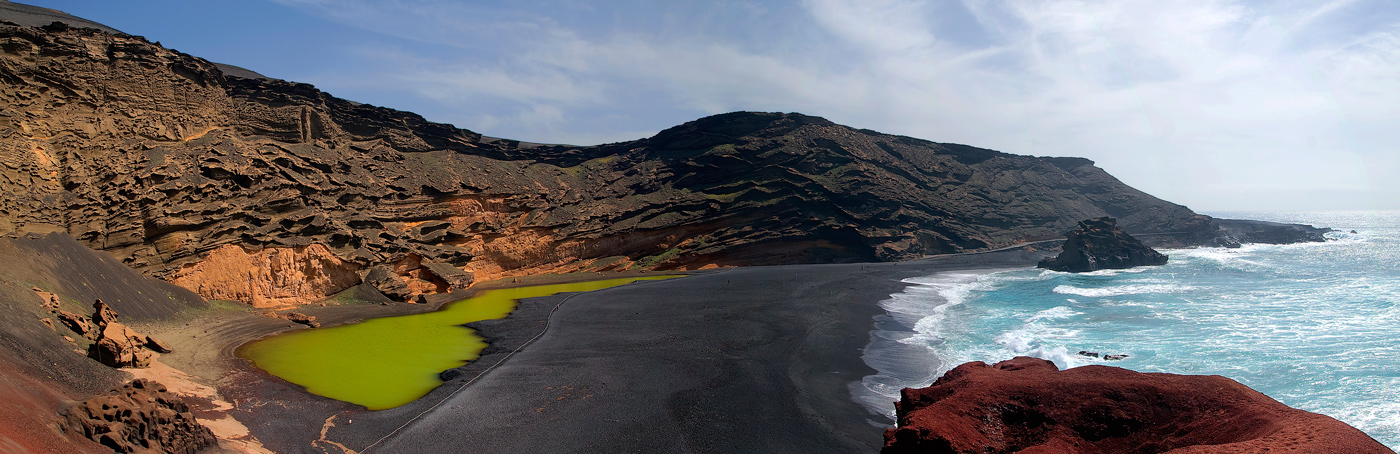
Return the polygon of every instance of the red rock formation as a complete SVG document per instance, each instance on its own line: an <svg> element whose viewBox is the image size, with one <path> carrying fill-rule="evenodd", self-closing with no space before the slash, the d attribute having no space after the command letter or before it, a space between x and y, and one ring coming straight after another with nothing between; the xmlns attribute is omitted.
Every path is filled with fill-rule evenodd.
<svg viewBox="0 0 1400 454"><path fill-rule="evenodd" d="M75 404L64 411L64 429L97 442L119 453L150 452L192 454L218 443L210 429L198 423L186 404L178 397L168 392L164 385L144 379L137 379L120 388Z"/></svg>
<svg viewBox="0 0 1400 454"><path fill-rule="evenodd" d="M113 367L130 367L141 368L148 367L157 355L153 352L167 353L171 351L169 344L150 336L144 335L116 321L118 315L111 307L99 300L94 303L93 319L98 335L95 342L90 346L88 355L106 365Z"/></svg>
<svg viewBox="0 0 1400 454"><path fill-rule="evenodd" d="M1034 358L1020 357L992 365L974 361L954 368L926 389L904 388L898 407L898 428L886 430L884 453L1161 453L1232 453L1253 452L1344 453L1392 453L1389 449L1355 428L1329 417L1291 408L1232 380L1219 376L1200 376L1137 372L1109 366L1087 366L1060 371L1051 362Z"/></svg>
<svg viewBox="0 0 1400 454"><path fill-rule="evenodd" d="M190 264L175 273L171 282L194 291L205 298L244 301L258 308L293 306L320 299L360 283L357 265L343 261L319 243L303 247L269 248L251 252L238 245L228 244L209 252L203 261Z"/></svg>

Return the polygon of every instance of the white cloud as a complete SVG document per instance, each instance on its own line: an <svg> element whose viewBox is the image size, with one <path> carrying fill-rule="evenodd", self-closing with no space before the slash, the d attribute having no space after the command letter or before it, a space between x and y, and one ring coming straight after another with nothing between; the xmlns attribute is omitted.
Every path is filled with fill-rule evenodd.
<svg viewBox="0 0 1400 454"><path fill-rule="evenodd" d="M360 84L379 84L438 104L433 110L465 127L526 140L578 143L631 139L638 129L661 128L702 115L734 110L801 111L855 126L943 141L961 142L1021 154L1086 156L1139 189L1198 208L1229 209L1242 201L1218 195L1243 188L1276 188L1251 194L1260 203L1283 187L1340 193L1369 190L1400 192L1400 183L1372 178L1379 171L1400 174L1395 158L1400 129L1391 127L1400 92L1400 13L1387 2L1351 0L1324 2L1010 0L1006 1L805 0L786 10L781 4L641 4L610 11L564 1L536 1L518 7L427 0L391 2L280 0L336 21L422 44L423 49L364 52L380 64Z"/></svg>

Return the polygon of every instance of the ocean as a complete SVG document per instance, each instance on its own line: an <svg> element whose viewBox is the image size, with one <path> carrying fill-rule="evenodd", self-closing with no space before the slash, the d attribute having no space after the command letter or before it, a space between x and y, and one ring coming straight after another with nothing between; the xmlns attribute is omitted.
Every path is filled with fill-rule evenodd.
<svg viewBox="0 0 1400 454"><path fill-rule="evenodd" d="M1282 245L1247 244L1237 249L1209 248L1161 250L1171 257L1165 266L1075 274L1029 268L941 273L904 280L909 286L880 303L888 315L879 317L863 359L878 372L851 386L856 399L893 422L894 402L901 388L927 386L949 369L969 361L994 362L1024 355L1049 359L1062 368L1102 363L1144 372L1221 375L1240 382L1293 407L1331 416L1362 430L1393 449L1400 448L1400 212L1311 212L1307 213L1208 213L1215 217L1301 223L1336 229L1325 243ZM1128 355L1117 362L1079 355L1079 351Z"/></svg>

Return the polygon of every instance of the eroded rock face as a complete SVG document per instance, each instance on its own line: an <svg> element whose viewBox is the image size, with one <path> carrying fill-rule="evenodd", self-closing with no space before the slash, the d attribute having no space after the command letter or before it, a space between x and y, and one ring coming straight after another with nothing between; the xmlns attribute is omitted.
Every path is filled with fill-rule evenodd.
<svg viewBox="0 0 1400 454"><path fill-rule="evenodd" d="M119 453L158 453L193 454L218 443L210 429L198 423L186 404L178 397L172 394L161 384L143 379L136 379L120 388L76 404L64 411L63 429L97 442Z"/></svg>
<svg viewBox="0 0 1400 454"><path fill-rule="evenodd" d="M1036 358L1020 357L992 365L975 361L954 368L926 389L904 389L897 405L898 427L886 431L884 453L1118 453L1225 453L1248 452L1389 453L1393 452L1362 432L1330 417L1291 408L1225 377L1143 373L1107 366L1086 366L1059 371L1053 363Z"/></svg>
<svg viewBox="0 0 1400 454"><path fill-rule="evenodd" d="M1145 245L1119 228L1116 219L1110 216L1080 221L1076 229L1067 233L1067 238L1058 257L1044 259L1036 266L1057 271L1076 272L1088 272L1103 269L1124 269L1139 266L1162 265L1167 262L1168 257Z"/></svg>
<svg viewBox="0 0 1400 454"><path fill-rule="evenodd" d="M256 307L265 308L300 305L331 295L360 283L358 265L342 260L319 243L303 247L267 248L252 253L238 245L228 244L209 252L202 261L190 264L174 273L171 282L194 291L207 298L245 301Z"/></svg>
<svg viewBox="0 0 1400 454"><path fill-rule="evenodd" d="M147 274L180 283L206 296L272 306L316 299L359 282L346 274L419 257L425 271L408 271L383 282L391 293L409 298L461 286L465 283L526 274L619 269L691 269L709 266L909 259L931 254L980 250L1053 237L1082 219L1113 213L1133 232L1176 231L1195 213L1127 187L1085 159L1032 157L859 130L800 114L736 112L695 120L642 140L588 147L524 144L429 122L417 115L341 100L305 84L228 75L215 64L134 37L86 29L0 27L0 184L0 235L64 231Z"/></svg>

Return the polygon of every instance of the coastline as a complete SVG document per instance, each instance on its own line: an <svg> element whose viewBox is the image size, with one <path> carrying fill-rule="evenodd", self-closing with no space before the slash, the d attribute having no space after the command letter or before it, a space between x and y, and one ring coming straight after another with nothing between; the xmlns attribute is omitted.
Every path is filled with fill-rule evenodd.
<svg viewBox="0 0 1400 454"><path fill-rule="evenodd" d="M184 347L162 359L200 383L215 386L231 408L226 410L265 448L275 452L357 452L405 425L369 452L481 450L605 451L658 449L742 452L755 450L868 452L879 448L885 421L852 398L851 386L875 372L862 358L878 318L887 315L879 303L909 285L902 280L941 272L1026 266L1043 257L1044 251L1013 250L925 258L911 262L747 267L691 272L685 278L632 284L594 292L525 299L507 318L468 323L491 343L478 360L455 370L455 377L422 398L401 407L376 411L314 395L257 369L235 355L236 348L246 342L300 326L248 312L182 320L153 331ZM488 289L610 278L630 273L580 273L493 281L423 306L400 303L299 307L330 325L384 316L433 311L445 303ZM463 389L462 384L485 371L543 330L547 321L551 327L538 340Z"/></svg>
<svg viewBox="0 0 1400 454"><path fill-rule="evenodd" d="M922 343L906 343L906 339L937 335L919 330L932 318L942 318L945 311L964 302L967 291L976 288L982 277L994 273L1021 269L1016 267L997 267L993 268L946 270L923 276L916 276L901 280L907 286L878 303L885 313L876 316L869 343L863 351L862 358L875 372L850 385L852 397L873 413L871 424L885 427L894 426L896 419L894 402L899 400L901 389L928 387L943 371L957 365L948 358L942 357Z"/></svg>
<svg viewBox="0 0 1400 454"><path fill-rule="evenodd" d="M874 415L850 397L849 385L874 372L860 356L869 341L875 318L885 313L877 303L905 286L903 279L943 271L1027 265L1042 257L1039 251L1006 251L995 253L937 257L898 263L741 267L672 280L637 283L588 293L528 299L507 319L473 325L494 342L480 360L462 368L461 375L424 398L402 407L377 412L343 411L325 428L326 439L358 451L404 426L369 452L452 451L656 451L751 452L874 451L882 444L881 428L871 424ZM465 388L460 386L539 331L548 317L551 326L540 339ZM564 300L568 301L550 318L549 311Z"/></svg>
<svg viewBox="0 0 1400 454"><path fill-rule="evenodd" d="M121 369L130 375L152 379L165 384L188 401L201 422L215 429L223 449L235 452L346 452L331 443L318 442L306 447L308 441L317 439L324 419L340 412L355 410L358 406L312 394L302 388L262 371L238 355L238 350L246 343L307 327L282 319L261 315L262 311L234 302L211 302L210 307L185 311L172 319L129 322L130 326L168 342L175 350L156 359L157 365L149 369ZM301 312L314 316L326 327L356 323L369 319L433 312L452 302L468 298L484 291L528 286L578 282L623 277L657 275L661 272L626 272L549 274L498 279L447 294L434 295L426 304L359 301L327 301L282 309ZM263 445L262 438L272 439L272 443Z"/></svg>

